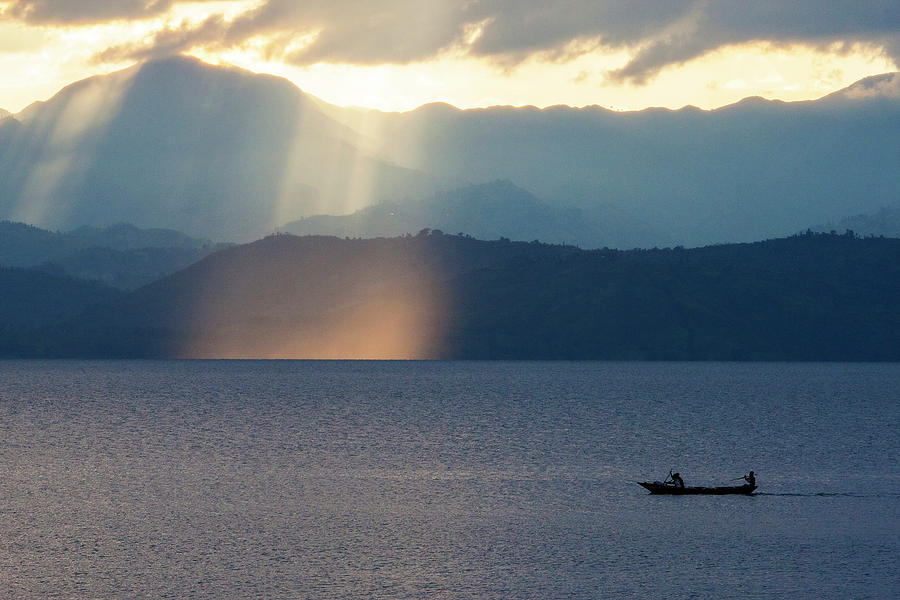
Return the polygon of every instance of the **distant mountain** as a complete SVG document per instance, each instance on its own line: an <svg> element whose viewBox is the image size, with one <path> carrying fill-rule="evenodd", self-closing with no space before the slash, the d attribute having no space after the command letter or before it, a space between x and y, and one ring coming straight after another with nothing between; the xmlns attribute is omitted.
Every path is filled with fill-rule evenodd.
<svg viewBox="0 0 900 600"><path fill-rule="evenodd" d="M878 99L897 100L900 96L900 72L882 74L865 78L843 89L826 96L826 100L845 100L850 101L862 99Z"/></svg>
<svg viewBox="0 0 900 600"><path fill-rule="evenodd" d="M879 211L873 214L862 214L842 219L836 223L831 223L813 228L812 231L827 232L831 231L840 232L851 231L860 236L881 236L895 238L900 238L900 208L894 207L882 207Z"/></svg>
<svg viewBox="0 0 900 600"><path fill-rule="evenodd" d="M64 273L77 278L95 281L123 290L129 290L141 287L188 266L200 260L214 251L216 247L211 246L202 248L144 248L121 250L99 247L85 248L61 257L35 268Z"/></svg>
<svg viewBox="0 0 900 600"><path fill-rule="evenodd" d="M38 327L58 326L62 321L83 312L88 306L110 302L121 297L122 293L100 283L79 280L68 276L33 270L0 267L0 331L6 332L7 336L0 344L0 348L9 348L11 339L17 340L17 344L32 346L40 338L32 330ZM4 355L19 354L7 351Z"/></svg>
<svg viewBox="0 0 900 600"><path fill-rule="evenodd" d="M67 233L46 231L23 223L0 221L0 265L16 267L39 267L50 272L61 272L77 278L96 280L121 289L134 289L183 268L217 250L227 246L206 240L191 238L177 231L157 229L143 230L128 224L119 224L103 228L83 227Z"/></svg>
<svg viewBox="0 0 900 600"><path fill-rule="evenodd" d="M108 75L94 77L68 86L48 101L33 104L17 115L15 126L0 129L0 170L8 175L0 183L0 216L58 230L121 221L145 227L177 228L197 237L250 240L289 220L325 210L351 210L382 199L431 190L424 175L379 161L353 145L358 135L324 115L310 99L286 80L232 68L214 67L186 57L154 61Z"/></svg>
<svg viewBox="0 0 900 600"><path fill-rule="evenodd" d="M81 247L76 241L63 234L42 229L23 223L18 223L7 221L0 221L0 265L10 267L27 267L37 265L64 254L75 251Z"/></svg>
<svg viewBox="0 0 900 600"><path fill-rule="evenodd" d="M311 215L345 215L374 204L434 197L434 193L495 180L510 180L555 209L579 209L607 240L596 243L621 247L747 241L789 234L815 223L834 222L849 214L871 213L895 203L900 189L895 167L900 163L900 77L890 74L869 78L817 101L788 103L752 98L712 111L650 109L625 113L591 107L457 109L441 103L402 114L334 107L303 93L284 79L205 64L193 59L172 57L71 84L48 101L34 104L0 126L0 217L58 230L118 221L181 230L192 236L246 241ZM535 226L511 222L504 238L532 232Z"/></svg>
<svg viewBox="0 0 900 600"><path fill-rule="evenodd" d="M354 240L280 235L221 251L177 273L42 333L34 343L49 355L187 357L426 358L762 360L900 360L900 240L813 233L752 244L713 246L690 250L581 251L573 247L503 241L489 242L433 232L393 239Z"/></svg>
<svg viewBox="0 0 900 600"><path fill-rule="evenodd" d="M87 246L109 248L117 250L127 250L149 248L203 248L215 245L211 240L191 237L179 231L168 229L142 229L128 223L120 223L103 227L83 226L68 232L68 236Z"/></svg>
<svg viewBox="0 0 900 600"><path fill-rule="evenodd" d="M900 187L895 165L900 164L900 95L862 95L849 93L817 101L789 103L751 99L710 112L688 107L677 111L654 109L622 114L600 108L497 108L461 111L445 105L430 105L408 113L368 117L371 126L391 133L384 154L399 164L448 178L478 181L506 177L555 206L610 206L685 245L767 238L800 230L810 223L825 222L853 212L873 211L896 200Z"/></svg>
<svg viewBox="0 0 900 600"><path fill-rule="evenodd" d="M306 218L287 224L279 229L298 235L333 235L341 237L391 237L418 232L423 229L435 229L450 233L465 233L480 239L498 239L502 237L520 241L538 240L548 243L574 244L584 248L613 247L658 243L665 235L651 231L637 222L630 222L621 214L602 214L612 209L598 207L588 210L550 206L506 179L487 184L473 185L445 192L439 192L425 199L380 203L343 216L321 215Z"/></svg>
<svg viewBox="0 0 900 600"><path fill-rule="evenodd" d="M3 109L0 109L0 120L2 120L12 115L10 112Z"/></svg>

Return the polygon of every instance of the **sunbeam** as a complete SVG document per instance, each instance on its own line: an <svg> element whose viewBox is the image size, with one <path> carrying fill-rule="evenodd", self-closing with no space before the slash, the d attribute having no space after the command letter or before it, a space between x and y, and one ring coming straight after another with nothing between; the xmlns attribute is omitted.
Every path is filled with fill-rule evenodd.
<svg viewBox="0 0 900 600"><path fill-rule="evenodd" d="M65 223L69 213L75 210L73 193L91 165L92 151L101 141L107 126L115 117L137 71L131 68L111 76L95 77L71 87L62 93L68 96L59 106L58 110L34 122L24 115L26 126L34 130L35 138L43 141L39 147L43 149L38 156L23 156L22 172L26 174L20 200L13 212L14 218L21 221L55 227ZM58 203L58 198L68 199L68 202Z"/></svg>
<svg viewBox="0 0 900 600"><path fill-rule="evenodd" d="M185 296L178 303L185 307L184 324L190 335L177 355L190 358L416 359L441 357L450 298L444 287L440 265L421 238L345 241L277 235L261 240L241 255L225 252L203 270L203 281L186 279Z"/></svg>

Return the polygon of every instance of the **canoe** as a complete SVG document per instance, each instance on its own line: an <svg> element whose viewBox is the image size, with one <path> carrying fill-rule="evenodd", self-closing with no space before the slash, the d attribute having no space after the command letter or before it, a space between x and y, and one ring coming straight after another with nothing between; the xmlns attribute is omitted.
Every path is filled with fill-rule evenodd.
<svg viewBox="0 0 900 600"><path fill-rule="evenodd" d="M652 494L687 495L716 495L737 494L750 495L758 486L746 484L738 486L705 487L697 486L686 486L684 488L672 485L668 485L657 481L658 482L637 482Z"/></svg>

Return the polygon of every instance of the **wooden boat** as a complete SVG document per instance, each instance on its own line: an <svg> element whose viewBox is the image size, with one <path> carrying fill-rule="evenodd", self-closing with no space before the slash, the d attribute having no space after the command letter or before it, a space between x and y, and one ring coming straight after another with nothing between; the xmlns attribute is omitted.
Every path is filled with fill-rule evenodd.
<svg viewBox="0 0 900 600"><path fill-rule="evenodd" d="M637 482L652 494L687 495L718 495L737 494L750 495L758 486L746 484L738 486L705 487L697 486L690 486L682 487L656 481L658 482Z"/></svg>

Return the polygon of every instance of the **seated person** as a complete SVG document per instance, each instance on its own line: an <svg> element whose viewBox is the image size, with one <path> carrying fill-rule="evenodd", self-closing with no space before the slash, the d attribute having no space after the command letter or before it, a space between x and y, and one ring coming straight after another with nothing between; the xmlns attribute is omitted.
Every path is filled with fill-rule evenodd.
<svg viewBox="0 0 900 600"><path fill-rule="evenodd" d="M751 486L756 486L756 482L755 475L753 471L750 471L748 475L743 476L743 479L747 481L747 483Z"/></svg>
<svg viewBox="0 0 900 600"><path fill-rule="evenodd" d="M679 473L672 474L670 470L670 479L671 480L667 479L664 484L676 486L682 488L686 487L685 486L684 482Z"/></svg>

